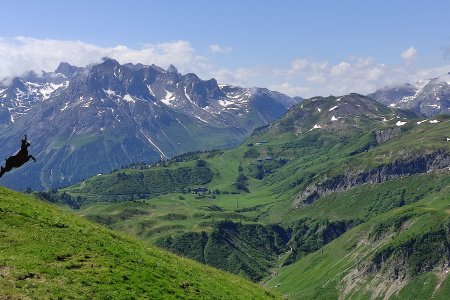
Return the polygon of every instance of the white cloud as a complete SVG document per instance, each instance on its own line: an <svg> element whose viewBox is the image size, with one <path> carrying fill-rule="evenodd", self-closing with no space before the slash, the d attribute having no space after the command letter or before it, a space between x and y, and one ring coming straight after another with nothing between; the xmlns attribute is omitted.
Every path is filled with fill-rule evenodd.
<svg viewBox="0 0 450 300"><path fill-rule="evenodd" d="M409 47L409 48L402 52L401 51L401 56L404 60L408 61L416 57L417 56L417 52L416 49L412 46Z"/></svg>
<svg viewBox="0 0 450 300"><path fill-rule="evenodd" d="M339 76L344 74L351 66L351 64L347 62L343 61L338 64L333 66L330 71L330 74L333 76Z"/></svg>
<svg viewBox="0 0 450 300"><path fill-rule="evenodd" d="M262 86L257 83L262 82L267 70L265 67L261 67L257 66L252 68L238 68L234 70L230 70L225 68L223 68L216 70L210 70L210 76L216 78L218 82L241 86L251 87L254 86Z"/></svg>
<svg viewBox="0 0 450 300"><path fill-rule="evenodd" d="M188 41L177 41L155 44L147 44L138 49L134 49L121 45L110 47L103 47L78 41L45 39L38 39L27 37L18 37L14 38L0 38L0 78L16 76L31 70L38 71L42 70L53 71L62 60L78 66L85 66L91 63L100 62L102 57L111 57L122 63L130 62L134 63L153 64L165 68L174 63L181 73L194 72L203 79L216 78L218 82L247 87L268 87L274 90L278 90L292 96L310 97L315 96L341 95L353 92L367 94L383 87L440 76L450 71L450 65L424 69L418 69L408 63L394 67L383 64L370 57L350 57L335 63L324 60L314 60L302 58L293 59L289 65L284 68L272 65L260 65L231 69L221 65L219 61L213 62L214 55L210 57L200 56ZM411 46L403 55L407 61L417 56L417 51ZM226 49L219 46L217 49Z"/></svg>
<svg viewBox="0 0 450 300"><path fill-rule="evenodd" d="M289 68L284 70L278 70L278 76L283 76L284 82L281 84L270 84L269 86L278 88L291 96L297 95L305 97L310 97L318 95L326 96L331 94L336 95L340 95L355 92L363 94L370 93L380 88L418 80L418 73L431 75L432 74L438 75L444 73L445 67L426 71L422 70L411 71L410 68L402 67L390 67L384 64L377 62L373 57L352 57L334 64L332 64L327 61L319 61L303 59L294 59ZM278 80L272 78L276 83Z"/></svg>
<svg viewBox="0 0 450 300"><path fill-rule="evenodd" d="M304 59L295 59L291 64L291 73L296 73L305 70L310 64L310 62L308 60Z"/></svg>
<svg viewBox="0 0 450 300"><path fill-rule="evenodd" d="M448 78L448 77L450 70L450 65L443 65L445 66L441 66L432 68L422 69L415 72L411 77L411 81L415 82L415 81L432 78L437 77L443 77ZM450 82L450 80L447 81Z"/></svg>
<svg viewBox="0 0 450 300"><path fill-rule="evenodd" d="M193 71L210 67L207 58L197 55L188 41L178 41L156 44L149 44L145 45L140 49L131 49L126 46L120 45L113 47L102 47L78 41L66 40L40 39L25 37L8 38L0 38L0 78L17 76L22 74L31 70L38 72L42 70L47 71L54 71L61 61L65 61L78 66L84 66L91 63L100 62L102 57L110 57L115 59L122 63L132 63L155 64L162 67L166 67L171 64L177 65L181 72L188 70Z"/></svg>
<svg viewBox="0 0 450 300"><path fill-rule="evenodd" d="M212 53L216 53L227 54L231 52L232 51L232 47L226 46L228 47L223 47L219 45L215 44L211 44L213 45L209 45L209 49Z"/></svg>
<svg viewBox="0 0 450 300"><path fill-rule="evenodd" d="M281 92L291 96L296 96L308 94L311 92L311 88L307 87L299 86L293 86L292 84L288 82L283 82L285 83L271 85L270 84L269 89Z"/></svg>

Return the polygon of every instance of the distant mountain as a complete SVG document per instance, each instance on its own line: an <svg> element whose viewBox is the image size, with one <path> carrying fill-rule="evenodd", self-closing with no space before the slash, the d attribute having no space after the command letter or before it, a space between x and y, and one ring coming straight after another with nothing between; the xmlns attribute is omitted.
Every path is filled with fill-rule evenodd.
<svg viewBox="0 0 450 300"><path fill-rule="evenodd" d="M406 119L421 117L420 113L392 108L380 103L369 97L354 93L337 97L333 96L327 97L314 97L306 100L299 104L290 108L288 112L278 120L270 124L268 131L277 133L288 132L299 134L306 133L318 129L326 129L329 131L351 131L374 128L390 124L403 123Z"/></svg>
<svg viewBox="0 0 450 300"><path fill-rule="evenodd" d="M422 113L427 116L430 116L438 114L446 114L450 113L450 73L447 75L431 79L419 81L413 84L406 84L398 86L381 89L367 96L369 96L387 105L394 107L413 110Z"/></svg>
<svg viewBox="0 0 450 300"><path fill-rule="evenodd" d="M16 151L21 138L26 132L32 145L29 151L38 158L37 164L29 164L19 170L8 174L2 178L2 184L15 189L56 187L76 183L87 177L139 161L152 162L184 152L234 146L239 144L256 128L269 123L284 114L289 107L303 99L298 97L294 98L262 88L244 88L227 85L218 85L215 79L203 80L191 73L182 76L172 64L166 71L154 65L130 64L121 65L113 59L106 58L101 63L78 68L62 62L54 72L40 74L32 73L14 79L7 84L0 85L0 141L2 145L0 156L7 157Z"/></svg>

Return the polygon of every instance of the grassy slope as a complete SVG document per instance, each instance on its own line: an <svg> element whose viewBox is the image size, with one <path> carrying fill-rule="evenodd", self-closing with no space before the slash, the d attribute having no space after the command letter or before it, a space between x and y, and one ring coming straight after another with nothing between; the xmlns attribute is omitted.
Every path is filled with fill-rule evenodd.
<svg viewBox="0 0 450 300"><path fill-rule="evenodd" d="M205 159L214 176L211 182L206 185L212 191L216 189L221 191L220 195L206 195L203 199L194 194L170 193L149 199L113 204L105 202L83 206L77 213L95 220L96 216L101 216L100 222L114 229L118 229L127 233L135 234L146 239L153 240L165 235L189 231L196 231L209 230L211 222L224 219L251 221L255 219L262 211L266 211L270 205L278 201L270 190L270 187L263 182L250 178L251 193L232 194L236 190L233 185L239 173L237 169L248 146L244 145L235 149L229 150L208 158L208 154L200 154L200 158ZM107 180L111 175L91 177L85 184L76 185L63 190L75 197L80 196L90 199L94 199L96 195L82 187L92 187L100 180ZM155 167L154 170L172 169L181 166L190 166L193 162L186 163L182 162L166 167ZM235 212L236 209L250 208L258 206L256 210L245 212ZM150 172L150 170L139 171L134 170L118 172L130 173L143 172ZM255 159L243 159L243 165ZM190 185L191 189L198 185Z"/></svg>
<svg viewBox="0 0 450 300"><path fill-rule="evenodd" d="M425 233L430 227L421 230L423 224L434 226L448 219L443 206L415 207L420 203L428 203L426 199L435 199L432 203L445 203L445 194L439 191L447 186L446 172L417 175L373 186L364 185L346 192L332 194L303 209L292 209L291 200L307 183L321 178L326 175L333 175L354 169L369 169L380 164L403 158L407 155L440 149L449 150L450 144L447 140L450 121L445 117L437 117L441 123L434 124L427 122L417 125L414 120L403 126L401 135L366 152L360 150L372 142L372 137L363 128L395 128L396 119L386 123L379 120L366 121L358 130L340 133L315 130L299 135L289 132L273 132L267 130L250 138L247 142L239 147L216 155L200 154L199 158L206 160L214 175L208 186L211 190L218 189L223 192L234 191L233 183L239 173L238 168L242 166L244 174L248 176L250 193L224 194L198 199L192 194L171 193L142 201L113 204L96 204L81 208L80 214L90 216L98 215L111 217L110 227L151 240L167 235L191 231L210 230L211 222L223 219L231 219L237 221L272 223L277 222L288 224L305 217L339 220L359 219L365 222L326 246L323 255L314 254L308 255L295 264L279 270L280 275L267 284L272 288L281 283L277 289L296 298L334 297L345 290L343 280L356 264L355 257L363 257L368 264L378 248L372 246L373 240L359 246L359 241L364 241L376 225L386 223L397 214L402 215L405 207L413 206L420 216L424 223L416 223L415 234ZM258 158L272 156L276 159L285 157L289 161L285 166L272 167L272 174L266 174L262 181L251 177L257 158L245 157L250 148L256 149ZM352 295L363 297L376 293L372 287L387 283L379 282L371 285L366 282L359 287L369 286L365 294L349 289ZM424 280L435 287L442 279L442 274L424 273ZM410 283L397 295L405 299L415 291ZM402 208L396 208L395 202L401 193L405 204L412 203ZM446 280L434 296L449 288ZM169 165L174 169L186 163ZM248 211L236 210L237 206L249 209ZM308 120L310 127L318 120ZM387 238L380 245L391 243ZM382 295L387 289L379 288ZM261 145L256 144L261 141L269 141ZM420 279L414 275L413 282ZM251 148L246 143L254 143ZM218 206L220 210L210 209Z"/></svg>
<svg viewBox="0 0 450 300"><path fill-rule="evenodd" d="M334 298L344 294L345 298L364 299L377 294L382 298L387 293L402 299L410 299L421 293L421 299L428 299L432 296L436 299L445 299L450 287L450 279L446 279L448 270L446 265L440 266L432 272L426 272L418 277L408 270L409 265L404 266L405 278L390 277L389 268L371 273L368 268L376 253L388 247L397 247L414 240L423 235L438 229L450 219L450 198L447 194L450 190L450 178L447 171L434 174L413 176L409 178L373 186L367 186L319 200L316 207L310 207L303 214L310 216L328 216L332 218L343 219L357 215L363 217L370 212L367 208L372 196L384 191L404 187L408 190L424 190L429 193L420 201L379 214L367 222L352 229L327 245L323 249L307 256L289 266L278 269L278 276L271 278L266 284L271 287L278 286L276 290L289 294L291 299ZM411 254L408 260L417 256L420 264L428 259L426 250ZM393 220L397 220L402 217L407 217L408 222L403 223L400 228L389 227ZM447 254L438 252L439 258L446 259ZM383 228L382 234L376 235ZM417 185L418 181L425 184Z"/></svg>
<svg viewBox="0 0 450 300"><path fill-rule="evenodd" d="M204 159L214 174L212 181L207 185L212 190L219 189L223 194L198 199L194 194L170 193L141 201L128 202L115 204L100 203L82 207L78 213L95 219L97 215L105 217L98 221L112 228L153 241L162 236L190 231L209 231L211 222L223 219L229 219L237 221L257 221L266 223L283 222L310 215L317 216L311 210L323 210L318 203L304 210L292 210L291 200L303 187L308 181L311 175L318 178L329 172L337 173L342 172L344 168L369 167L397 158L399 151L404 149L403 145L408 144L408 151L426 151L423 149L447 149L450 145L446 140L449 124L447 120L437 124L425 123L407 128L400 137L391 140L366 152L352 156L348 154L370 142L370 133L357 133L348 137L330 134L318 130L299 137L289 133L285 133L274 135L269 132L255 136L239 147L212 155L199 153L199 158ZM260 158L271 155L275 158L287 158L290 162L284 166L275 169L262 180L252 179L250 170L256 163L254 158L245 158L245 153L251 148L256 149ZM231 192L235 189L232 184L238 175L238 166L243 166L243 171L249 178L250 193L224 194L224 191ZM344 205L343 210L350 213L345 219L356 218L363 218L367 212L353 213L362 205L370 206L371 199L364 202L343 200L352 210ZM95 194L87 193L82 184L64 190L75 196L80 195L91 199L95 198ZM163 167L156 167L155 170L170 169L192 165L195 162L182 162ZM93 186L97 180L108 180L109 175L95 177L86 181L85 186ZM267 140L268 144L256 145L260 140ZM326 216L333 219L332 212L340 207L336 207ZM140 172L135 170L119 172L132 173ZM254 147L248 147L246 143L253 143ZM336 194L332 199L340 196ZM219 206L220 210L213 210Z"/></svg>
<svg viewBox="0 0 450 300"><path fill-rule="evenodd" d="M44 203L35 198L0 188L0 298L107 298L122 299L145 298L179 298L260 299L273 297L258 286L240 278L174 255L133 239L111 231Z"/></svg>

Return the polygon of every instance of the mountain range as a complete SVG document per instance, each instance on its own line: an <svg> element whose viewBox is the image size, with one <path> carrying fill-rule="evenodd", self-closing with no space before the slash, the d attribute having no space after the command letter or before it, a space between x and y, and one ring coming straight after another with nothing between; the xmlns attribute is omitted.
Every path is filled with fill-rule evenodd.
<svg viewBox="0 0 450 300"><path fill-rule="evenodd" d="M62 62L54 72L38 74L32 72L0 84L0 142L2 146L0 156L7 157L16 151L22 136L27 133L31 144L30 151L38 159L37 163L29 164L19 170L13 171L2 178L2 185L21 190L29 188L36 190L73 184L96 174L109 172L114 169L137 162L150 163L186 152L228 147L241 143L254 129L275 120L285 113L289 107L301 101L300 97L292 98L280 93L261 88L244 88L227 85L219 85L215 79L203 80L191 73L183 75L171 64L166 70L154 65L130 64L120 64L111 58L106 58L100 63L81 68Z"/></svg>
<svg viewBox="0 0 450 300"><path fill-rule="evenodd" d="M394 107L416 111L428 116L439 114L446 114L450 113L450 73L446 74L446 75L434 78L419 81L413 84L409 83L392 87L387 87L379 90L369 95L368 96L384 104Z"/></svg>

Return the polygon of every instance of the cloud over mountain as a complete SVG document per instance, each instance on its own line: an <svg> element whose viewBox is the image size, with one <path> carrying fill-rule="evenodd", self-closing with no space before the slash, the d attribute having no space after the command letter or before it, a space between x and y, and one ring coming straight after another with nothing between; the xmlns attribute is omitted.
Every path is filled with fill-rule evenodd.
<svg viewBox="0 0 450 300"><path fill-rule="evenodd" d="M102 57L111 57L122 63L134 63L153 64L166 68L171 64L176 65L182 73L196 73L202 78L216 78L219 83L230 84L247 87L257 86L273 88L293 96L309 97L319 95L326 96L332 94L336 95L354 92L366 94L381 88L443 75L450 71L450 65L439 66L420 70L416 63L419 59L417 50L411 46L399 55L403 60L397 65L389 65L369 56L350 56L337 61L321 60L301 57L285 58L286 66L282 61L275 64L264 61L252 64L229 66L218 54L227 54L229 59L237 60L232 56L240 54L230 46L211 44L205 49L197 49L188 41L182 40L151 44L145 44L137 49L122 45L105 47L73 40L39 39L31 37L0 38L0 78L18 76L29 71L53 71L61 61L66 61L73 65L81 66L101 62ZM444 49L444 53L448 53L448 49Z"/></svg>
<svg viewBox="0 0 450 300"><path fill-rule="evenodd" d="M401 53L401 57L405 60L408 61L416 57L417 55L417 50L412 46L410 46L410 47Z"/></svg>
<svg viewBox="0 0 450 300"><path fill-rule="evenodd" d="M66 61L73 65L82 66L89 64L100 62L103 57L111 57L122 63L134 63L155 64L165 68L171 64L177 65L182 72L187 65L193 65L200 66L206 61L206 57L198 56L189 42L181 40L177 41L155 44L147 44L139 49L132 49L123 45L119 45L111 47L103 47L79 41L69 40L39 39L28 37L16 37L14 38L0 38L0 64L2 67L0 70L0 78L18 76L31 70L38 72L42 70L47 71L51 71L55 69L61 61Z"/></svg>

